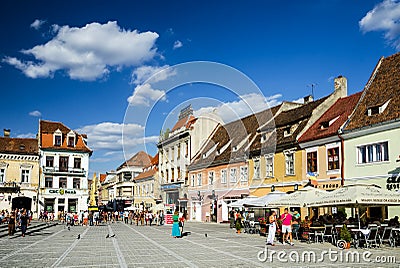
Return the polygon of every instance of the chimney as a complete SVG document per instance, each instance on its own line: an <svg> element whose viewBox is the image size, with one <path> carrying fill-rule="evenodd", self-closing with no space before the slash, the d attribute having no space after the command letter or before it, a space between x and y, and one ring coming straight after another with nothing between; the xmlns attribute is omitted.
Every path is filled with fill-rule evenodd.
<svg viewBox="0 0 400 268"><path fill-rule="evenodd" d="M341 97L346 97L347 95L347 80L344 76L340 75L338 77L334 79L334 86L335 92L340 92Z"/></svg>
<svg viewBox="0 0 400 268"><path fill-rule="evenodd" d="M4 137L9 138L10 136L10 131L12 130L8 129L3 129L3 131Z"/></svg>
<svg viewBox="0 0 400 268"><path fill-rule="evenodd" d="M311 95L309 95L303 98L304 105L305 104L309 104L307 103L313 102L313 96Z"/></svg>

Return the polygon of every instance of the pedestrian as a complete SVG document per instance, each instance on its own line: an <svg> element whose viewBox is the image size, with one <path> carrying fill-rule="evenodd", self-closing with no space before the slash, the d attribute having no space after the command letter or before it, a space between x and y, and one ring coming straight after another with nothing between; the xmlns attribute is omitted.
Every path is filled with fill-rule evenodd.
<svg viewBox="0 0 400 268"><path fill-rule="evenodd" d="M15 222L16 218L15 216L15 212L11 211L10 216L9 214L8 229L8 234L9 236L14 235L15 231Z"/></svg>
<svg viewBox="0 0 400 268"><path fill-rule="evenodd" d="M20 217L20 223L22 235L22 237L25 237L26 232L29 218L28 217L25 209L23 209L23 210Z"/></svg>
<svg viewBox="0 0 400 268"><path fill-rule="evenodd" d="M233 208L232 209L229 213L230 228L233 229L231 228L235 228L235 212Z"/></svg>
<svg viewBox="0 0 400 268"><path fill-rule="evenodd" d="M179 212L176 210L172 218L173 218L172 235L175 238L181 237L181 235L179 227Z"/></svg>
<svg viewBox="0 0 400 268"><path fill-rule="evenodd" d="M180 232L181 230L181 234L183 234L183 230L185 221L187 216L186 211L185 211L182 216L182 217L179 218L179 227L181 228Z"/></svg>
<svg viewBox="0 0 400 268"><path fill-rule="evenodd" d="M148 215L149 219L149 225L152 226L153 219L153 215L150 211L149 213L149 217Z"/></svg>
<svg viewBox="0 0 400 268"><path fill-rule="evenodd" d="M291 227L292 219L292 215L288 213L288 208L285 208L284 212L285 213L281 215L282 225L283 240L282 243L284 246L289 238L290 240L289 244L292 246L294 245L292 241L292 231Z"/></svg>
<svg viewBox="0 0 400 268"><path fill-rule="evenodd" d="M267 240L267 245L270 245L275 246L274 241L276 230L276 212L274 211L272 211L271 215L269 217L269 228Z"/></svg>

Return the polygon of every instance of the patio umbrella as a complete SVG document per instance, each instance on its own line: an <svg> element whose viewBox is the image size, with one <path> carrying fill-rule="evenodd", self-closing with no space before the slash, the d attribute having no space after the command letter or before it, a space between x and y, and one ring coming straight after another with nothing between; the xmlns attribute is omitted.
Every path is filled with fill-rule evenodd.
<svg viewBox="0 0 400 268"><path fill-rule="evenodd" d="M165 207L163 203L161 203L156 205L155 204L154 210L157 211L161 211L162 210L163 211Z"/></svg>
<svg viewBox="0 0 400 268"><path fill-rule="evenodd" d="M244 203L249 201L250 200L258 198L256 197L250 196L252 197L246 197L242 199L240 199L229 204L228 203L228 207L240 208L244 206Z"/></svg>
<svg viewBox="0 0 400 268"><path fill-rule="evenodd" d="M131 206L129 207L127 207L123 210L133 211L138 210L138 208Z"/></svg>
<svg viewBox="0 0 400 268"><path fill-rule="evenodd" d="M360 205L368 206L369 205L382 205L387 206L400 205L400 194L396 192L389 191L378 186L374 185L369 185L358 184L352 185L344 186L335 190L331 192L327 195L314 200L308 203L308 206L312 207L327 206L345 206L356 207Z"/></svg>
<svg viewBox="0 0 400 268"><path fill-rule="evenodd" d="M288 195L286 193L279 191L273 191L275 192L268 193L268 194L261 197L249 199L249 200L244 201L243 205L251 207L267 207L268 204L273 201L277 199L286 195Z"/></svg>
<svg viewBox="0 0 400 268"><path fill-rule="evenodd" d="M380 188L379 186L373 185L355 184L357 185L352 185L344 186L335 190L331 192L327 195L319 198L307 204L311 207L336 206L341 206L354 207L358 209L361 206L371 206L373 205L390 206L400 205L400 194L396 192L389 191L385 189ZM360 220L358 215L359 229L360 227Z"/></svg>
<svg viewBox="0 0 400 268"><path fill-rule="evenodd" d="M268 207L301 207L305 206L310 202L315 200L327 194L327 192L310 186L307 186L293 193L284 196L273 201L268 204Z"/></svg>

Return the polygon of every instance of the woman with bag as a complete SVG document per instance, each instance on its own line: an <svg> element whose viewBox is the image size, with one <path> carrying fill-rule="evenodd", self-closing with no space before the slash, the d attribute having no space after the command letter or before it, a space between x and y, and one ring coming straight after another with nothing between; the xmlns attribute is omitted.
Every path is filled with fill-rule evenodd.
<svg viewBox="0 0 400 268"><path fill-rule="evenodd" d="M269 217L269 230L267 240L267 245L275 246L274 241L276 230L276 212L274 211L272 211L272 213Z"/></svg>
<svg viewBox="0 0 400 268"><path fill-rule="evenodd" d="M177 238L181 236L180 230L179 227L179 213L180 212L176 211L175 212L172 218L173 218L172 235L175 238Z"/></svg>

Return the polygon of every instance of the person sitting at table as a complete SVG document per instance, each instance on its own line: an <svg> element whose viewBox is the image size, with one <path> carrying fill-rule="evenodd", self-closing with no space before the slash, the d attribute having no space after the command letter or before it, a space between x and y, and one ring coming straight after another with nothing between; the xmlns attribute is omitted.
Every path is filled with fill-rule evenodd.
<svg viewBox="0 0 400 268"><path fill-rule="evenodd" d="M309 235L310 229L309 229L311 225L311 221L310 221L308 216L306 216L304 220L304 221L301 222L300 232L302 239L306 240L307 242L309 239Z"/></svg>

